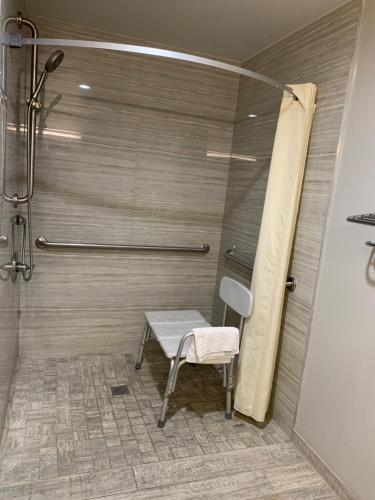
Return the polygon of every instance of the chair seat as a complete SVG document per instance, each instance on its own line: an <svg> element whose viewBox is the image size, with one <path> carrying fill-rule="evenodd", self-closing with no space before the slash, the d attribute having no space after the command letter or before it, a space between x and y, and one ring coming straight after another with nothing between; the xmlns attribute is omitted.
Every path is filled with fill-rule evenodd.
<svg viewBox="0 0 375 500"><path fill-rule="evenodd" d="M165 311L153 311L145 312L145 316L146 320L151 327L156 324L160 323L175 322L184 322L201 321L206 322L205 318L196 310L169 310Z"/></svg>
<svg viewBox="0 0 375 500"><path fill-rule="evenodd" d="M181 338L179 337L167 337L159 339L159 343L166 357L170 359L175 357L178 349ZM184 345L181 355L181 358L186 358L188 349L188 343L187 341Z"/></svg>
<svg viewBox="0 0 375 500"><path fill-rule="evenodd" d="M155 324L151 327L154 334L165 354L169 358L175 357L177 352L180 341L185 334L191 332L193 328L202 328L211 326L208 322L199 320L198 321L194 321L159 323ZM188 346L188 342L186 342L182 352L182 357L186 357Z"/></svg>

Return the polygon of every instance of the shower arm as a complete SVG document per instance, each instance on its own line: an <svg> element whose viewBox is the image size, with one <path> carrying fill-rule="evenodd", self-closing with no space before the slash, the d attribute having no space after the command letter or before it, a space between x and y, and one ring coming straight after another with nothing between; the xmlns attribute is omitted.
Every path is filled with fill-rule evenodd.
<svg viewBox="0 0 375 500"><path fill-rule="evenodd" d="M27 193L21 197L17 193L11 196L6 193L5 178L3 185L3 196L4 200L13 204L15 208L20 204L26 203L33 197L34 189L35 153L36 121L36 112L41 108L36 98L33 98L39 85L37 85L38 49L38 45L32 45L31 60L30 98L27 104ZM38 38L38 30L35 24L28 19L24 18L19 12L16 17L10 17L5 20L3 26L4 32L10 24L15 23L20 27L25 26L29 28L32 35L32 39ZM5 88L5 71L3 71L2 84L3 93ZM3 60L5 63L5 53L6 47L4 43L3 48Z"/></svg>

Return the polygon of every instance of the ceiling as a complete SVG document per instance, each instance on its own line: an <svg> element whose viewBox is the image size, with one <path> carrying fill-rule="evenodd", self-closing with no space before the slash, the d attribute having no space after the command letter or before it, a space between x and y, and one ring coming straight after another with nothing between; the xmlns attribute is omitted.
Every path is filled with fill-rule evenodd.
<svg viewBox="0 0 375 500"><path fill-rule="evenodd" d="M241 61L278 40L327 13L345 2L345 0L104 0L26 0L29 15L41 15L137 38L197 53L203 53L217 57Z"/></svg>

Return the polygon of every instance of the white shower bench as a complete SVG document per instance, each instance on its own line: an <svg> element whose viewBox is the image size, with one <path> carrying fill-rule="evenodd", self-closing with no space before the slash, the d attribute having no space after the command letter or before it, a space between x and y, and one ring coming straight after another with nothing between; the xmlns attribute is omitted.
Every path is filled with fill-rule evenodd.
<svg viewBox="0 0 375 500"><path fill-rule="evenodd" d="M158 427L164 427L169 397L175 388L179 368L185 363L189 344L188 339L192 334L194 328L212 327L197 310L176 310L174 311L157 311L145 312L145 326L135 367L140 370L142 364L144 347L149 338L152 331L167 358L170 359L170 370ZM240 315L239 331L242 333L245 318L251 316L253 305L253 296L249 289L240 283L228 277L223 277L220 286L220 297L224 303L223 325L225 326L227 310L228 306ZM224 365L224 385L226 389L226 418L231 418L234 357L228 365Z"/></svg>

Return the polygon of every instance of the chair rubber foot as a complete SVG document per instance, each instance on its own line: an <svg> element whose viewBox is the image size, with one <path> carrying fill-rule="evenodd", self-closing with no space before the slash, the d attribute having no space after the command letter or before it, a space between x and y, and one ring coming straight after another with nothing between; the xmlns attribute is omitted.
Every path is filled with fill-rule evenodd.
<svg viewBox="0 0 375 500"><path fill-rule="evenodd" d="M232 419L232 413L230 412L225 412L225 418L228 419Z"/></svg>
<svg viewBox="0 0 375 500"><path fill-rule="evenodd" d="M136 363L135 366L136 371L137 370L141 369L141 363Z"/></svg>
<svg viewBox="0 0 375 500"><path fill-rule="evenodd" d="M163 428L165 424L165 421L159 420L157 425L159 428Z"/></svg>

